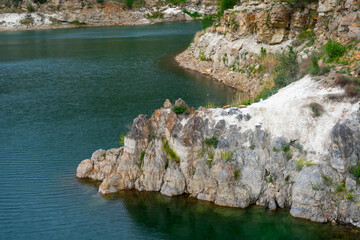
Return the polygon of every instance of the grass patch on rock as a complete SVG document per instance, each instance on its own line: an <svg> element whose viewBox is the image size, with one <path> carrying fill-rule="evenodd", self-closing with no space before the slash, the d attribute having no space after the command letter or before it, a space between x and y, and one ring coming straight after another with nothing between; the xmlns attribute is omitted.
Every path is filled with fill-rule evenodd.
<svg viewBox="0 0 360 240"><path fill-rule="evenodd" d="M360 164L355 165L357 166L353 166L349 168L349 172L356 178L356 181L359 185L360 183Z"/></svg>
<svg viewBox="0 0 360 240"><path fill-rule="evenodd" d="M169 145L167 140L163 139L162 144L162 149L168 154L172 161L177 162L175 163L179 163L180 161L180 159L173 149L171 149Z"/></svg>

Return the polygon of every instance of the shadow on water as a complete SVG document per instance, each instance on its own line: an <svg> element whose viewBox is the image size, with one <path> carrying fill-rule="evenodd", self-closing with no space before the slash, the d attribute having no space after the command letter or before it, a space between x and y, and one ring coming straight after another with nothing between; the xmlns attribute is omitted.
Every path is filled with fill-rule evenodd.
<svg viewBox="0 0 360 240"><path fill-rule="evenodd" d="M261 207L253 206L246 209L230 208L217 206L212 203L198 200L185 195L174 197L168 197L156 192L123 191L116 194L105 196L108 200L122 201L132 219L140 226L156 229L156 231L161 232L174 239L359 239L360 236L357 230L349 226L314 223L307 220L293 218L289 213L289 209L283 209L271 212Z"/></svg>

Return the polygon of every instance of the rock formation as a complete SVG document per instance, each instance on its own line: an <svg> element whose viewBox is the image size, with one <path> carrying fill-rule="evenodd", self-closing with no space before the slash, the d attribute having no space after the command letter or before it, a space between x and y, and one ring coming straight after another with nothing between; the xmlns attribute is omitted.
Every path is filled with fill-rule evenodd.
<svg viewBox="0 0 360 240"><path fill-rule="evenodd" d="M346 0L334 1L330 0L296 1L278 1L262 0L258 1L242 0L237 6L224 12L224 16L210 27L197 34L189 48L175 58L183 67L210 75L216 79L231 87L253 96L259 93L267 83L272 82L269 72L258 74L262 65L258 58L262 50L274 54L281 52L289 46L293 46L300 56L299 63L307 58L315 51L320 51L323 44L329 39L335 40L345 45L360 42L360 0Z"/></svg>
<svg viewBox="0 0 360 240"><path fill-rule="evenodd" d="M34 29L53 28L76 27L76 23L89 26L122 25L128 25L151 24L160 22L181 21L192 20L194 19L183 11L186 10L191 13L196 12L200 14L207 14L214 13L216 9L215 5L208 4L212 1L200 1L195 4L190 2L179 6L175 6L159 1L146 1L141 5L130 9L123 3L110 0L101 1L93 0L48 0L43 4L36 3L31 0L21 0L21 5L16 8L11 8L0 5L0 30L13 30Z"/></svg>
<svg viewBox="0 0 360 240"><path fill-rule="evenodd" d="M280 90L277 94L262 102L253 104L246 108L209 109L201 107L196 111L180 99L173 105L167 100L162 108L154 112L151 117L139 115L134 121L131 129L125 138L125 145L120 148L107 150L96 150L90 159L86 159L79 164L77 171L77 178L88 178L101 181L99 193L107 194L127 189L136 189L140 191L157 191L169 196L187 194L201 200L211 201L218 205L244 208L252 204L265 206L272 210L279 208L289 207L293 216L320 222L337 221L360 226L360 189L357 176L352 169L360 168L359 158L360 124L359 102L344 96L344 90L340 88L325 88L322 81L314 81L308 76ZM321 116L315 116L310 107L314 102L322 107ZM335 100L329 96L343 96L342 102Z"/></svg>

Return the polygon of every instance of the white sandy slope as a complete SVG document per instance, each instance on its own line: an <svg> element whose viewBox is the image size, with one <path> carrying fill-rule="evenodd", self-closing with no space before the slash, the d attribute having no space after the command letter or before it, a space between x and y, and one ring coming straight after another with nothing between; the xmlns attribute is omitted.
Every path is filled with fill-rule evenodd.
<svg viewBox="0 0 360 240"><path fill-rule="evenodd" d="M251 118L249 121L242 121L239 123L235 116L221 116L222 109L216 109L212 110L215 118L219 120L224 118L228 125L236 124L240 126L243 132L249 129L254 130L256 125L261 125L263 129L269 132L272 138L285 137L287 141L294 140L298 140L305 150L315 162L321 161L326 154L329 153L329 148L331 141L331 131L337 122L341 122L356 112L359 108L359 102L354 103L344 100L341 101L329 100L328 94L344 94L344 90L340 88L326 88L319 82L313 80L309 75L300 80L282 89L276 94L265 101L253 104L247 108L242 110L243 114L250 114ZM324 108L324 112L318 117L314 117L311 109L309 105L314 102L319 104ZM230 109L225 110L230 112Z"/></svg>

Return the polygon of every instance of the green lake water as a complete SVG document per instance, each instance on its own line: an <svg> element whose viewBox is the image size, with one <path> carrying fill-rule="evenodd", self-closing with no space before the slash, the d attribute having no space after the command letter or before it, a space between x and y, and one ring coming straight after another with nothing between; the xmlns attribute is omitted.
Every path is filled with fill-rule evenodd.
<svg viewBox="0 0 360 240"><path fill-rule="evenodd" d="M0 239L360 239L357 230L348 226L334 226L292 218L286 210L270 212L263 208L236 209L219 207L207 202L199 201L184 196L169 198L156 193L142 193L134 191L126 191L107 197L99 196L96 185L77 180L75 176L76 168L80 161L91 156L92 152L100 148L118 147L119 136L139 113L151 114L153 110L159 108L168 97L172 102L181 97L191 106L203 105L210 101L224 105L232 94L232 90L204 76L179 68L173 61L174 55L187 47L191 41L195 32L201 28L198 22L182 22L144 26L87 28L0 33Z"/></svg>

